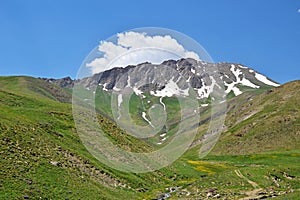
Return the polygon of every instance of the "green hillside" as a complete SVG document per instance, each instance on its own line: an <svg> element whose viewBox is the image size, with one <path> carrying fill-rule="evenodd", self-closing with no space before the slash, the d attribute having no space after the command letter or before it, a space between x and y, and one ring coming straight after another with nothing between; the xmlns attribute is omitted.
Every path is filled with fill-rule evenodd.
<svg viewBox="0 0 300 200"><path fill-rule="evenodd" d="M265 197L278 196L274 199L297 199L300 193L300 136L300 106L299 102L300 86L300 81L295 81L257 95L245 93L229 101L226 122L226 128L214 150L205 159L199 160L198 155L199 145L193 147L180 158L170 166L155 172L140 174L130 174L111 169L98 161L85 149L77 135L72 115L71 92L39 79L28 77L0 77L0 195L0 199L140 199L155 199L167 193L171 195L169 199L203 199L207 198L236 199L256 199ZM133 151L152 151L153 147L148 144L124 133L108 118L99 115L99 121L106 129L110 138L123 148ZM200 132L206 130L207 124L199 128Z"/></svg>
<svg viewBox="0 0 300 200"><path fill-rule="evenodd" d="M228 130L222 135L221 142L214 151L217 154L243 154L267 152L278 151L286 151L300 149L300 96L300 81L294 81L276 88L268 90L264 93L254 98L245 94L238 97L229 102L229 108L230 112L227 115L226 122Z"/></svg>

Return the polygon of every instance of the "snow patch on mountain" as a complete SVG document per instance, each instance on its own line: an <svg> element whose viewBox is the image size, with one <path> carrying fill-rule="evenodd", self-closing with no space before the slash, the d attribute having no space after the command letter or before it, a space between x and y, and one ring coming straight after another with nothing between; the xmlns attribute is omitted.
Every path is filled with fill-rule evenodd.
<svg viewBox="0 0 300 200"><path fill-rule="evenodd" d="M255 73L255 75L256 79L257 79L262 82L268 85L277 87L280 86L280 85L271 81L267 79L268 78L263 75L258 73Z"/></svg>
<svg viewBox="0 0 300 200"><path fill-rule="evenodd" d="M206 86L204 82L202 87L198 89L198 94L200 99L204 98L208 98L211 92L210 90L210 86Z"/></svg>
<svg viewBox="0 0 300 200"><path fill-rule="evenodd" d="M121 89L116 87L115 85L113 88L113 90L117 92L121 91Z"/></svg>
<svg viewBox="0 0 300 200"><path fill-rule="evenodd" d="M236 66L232 64L230 70L234 75L237 81L238 82L240 78L239 75L242 74L242 73L240 69L235 67Z"/></svg>
<svg viewBox="0 0 300 200"><path fill-rule="evenodd" d="M211 93L212 93L215 86L219 87L220 89L220 86L218 85L213 77L210 77L211 83L212 81L211 85L206 85L204 80L203 79L201 80L203 84L203 86L201 88L197 89L198 95L199 95L199 99L208 98Z"/></svg>
<svg viewBox="0 0 300 200"><path fill-rule="evenodd" d="M196 73L195 69L191 68L191 71L194 75Z"/></svg>
<svg viewBox="0 0 300 200"><path fill-rule="evenodd" d="M189 76L189 77L186 81L188 84L190 82L191 76Z"/></svg>
<svg viewBox="0 0 300 200"><path fill-rule="evenodd" d="M227 88L225 92L225 93L229 94L232 90L236 96L237 96L243 93L242 92L236 85L240 84L246 86L257 89L258 88L260 88L260 86L256 85L249 80L245 78L245 76L241 70L239 68L232 64L230 70L235 77L236 81L234 81L230 83L224 82L225 86L227 86ZM240 65L239 66L240 68Z"/></svg>
<svg viewBox="0 0 300 200"><path fill-rule="evenodd" d="M154 96L161 97L172 97L173 95L178 96L188 96L189 94L189 88L188 88L184 90L179 88L179 86L174 81L174 77L169 81L167 82L165 86L162 90L158 90L154 92L155 91L150 91L150 94Z"/></svg>
<svg viewBox="0 0 300 200"><path fill-rule="evenodd" d="M130 80L131 80L130 76L128 76L127 81L127 86L130 87L131 87Z"/></svg>
<svg viewBox="0 0 300 200"><path fill-rule="evenodd" d="M151 121L148 120L146 116L146 112L142 112L142 116L145 121L149 123L148 124L152 127L154 127L151 122Z"/></svg>
<svg viewBox="0 0 300 200"><path fill-rule="evenodd" d="M120 107L123 100L122 94L118 94L118 107Z"/></svg>
<svg viewBox="0 0 300 200"><path fill-rule="evenodd" d="M163 97L161 97L160 100L159 100L162 105L164 109L165 111L166 109L166 107L162 100Z"/></svg>
<svg viewBox="0 0 300 200"><path fill-rule="evenodd" d="M143 92L136 87L135 86L132 88L134 92L137 96L142 96L140 97L145 98L147 97L143 95Z"/></svg>
<svg viewBox="0 0 300 200"><path fill-rule="evenodd" d="M257 85L256 85L244 77L243 78L240 82L242 84L249 87L256 88L257 88L257 89L261 87Z"/></svg>
<svg viewBox="0 0 300 200"><path fill-rule="evenodd" d="M226 88L225 93L227 93L227 94L231 92L232 91L234 92L235 96L237 96L243 93L239 90L240 89L234 86L239 82L233 82L229 84L225 82L224 83L226 87L227 85L227 90Z"/></svg>
<svg viewBox="0 0 300 200"><path fill-rule="evenodd" d="M103 89L104 91L108 91L107 87L106 89L107 83L104 83L103 85Z"/></svg>
<svg viewBox="0 0 300 200"><path fill-rule="evenodd" d="M165 137L166 135L166 133L162 133L164 134L160 134L160 137Z"/></svg>
<svg viewBox="0 0 300 200"><path fill-rule="evenodd" d="M241 65L237 65L241 68L247 69L248 67L243 66Z"/></svg>
<svg viewBox="0 0 300 200"><path fill-rule="evenodd" d="M201 107L205 107L209 106L209 104L201 104Z"/></svg>

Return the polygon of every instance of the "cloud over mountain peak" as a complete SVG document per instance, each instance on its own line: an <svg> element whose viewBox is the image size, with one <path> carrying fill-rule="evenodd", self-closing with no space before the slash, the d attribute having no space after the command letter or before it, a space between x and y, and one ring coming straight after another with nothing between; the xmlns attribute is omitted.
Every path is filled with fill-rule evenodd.
<svg viewBox="0 0 300 200"><path fill-rule="evenodd" d="M169 35L157 35L151 36L144 33L129 31L130 32L121 33L117 34L117 42L107 41L101 41L97 49L102 56L96 58L90 62L86 64L86 67L90 68L93 74L108 70L114 67L114 66L125 67L129 65L136 65L145 62L149 62L158 64L164 61L169 59L188 58L193 58L199 60L199 55L195 52L186 50L183 45L179 43L176 39Z"/></svg>

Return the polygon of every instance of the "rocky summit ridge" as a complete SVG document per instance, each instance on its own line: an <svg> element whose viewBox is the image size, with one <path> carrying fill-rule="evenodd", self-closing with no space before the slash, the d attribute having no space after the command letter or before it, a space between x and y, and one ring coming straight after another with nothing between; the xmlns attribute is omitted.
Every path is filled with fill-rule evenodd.
<svg viewBox="0 0 300 200"><path fill-rule="evenodd" d="M72 88L75 84L79 84L83 86L88 90L92 90L100 86L105 91L117 92L130 87L136 95L143 97L143 93L150 93L150 95L161 97L181 95L185 96L190 94L192 89L199 99L208 98L213 92L216 87L221 88L227 95L231 94L237 96L241 94L245 91L279 86L278 83L251 68L241 64L221 62L219 63L208 63L190 58L184 58L177 60L169 60L165 61L160 64L154 64L147 62L136 65L130 65L126 67L116 67L79 80L73 80L69 77L58 79L43 79L46 81L60 86L64 88Z"/></svg>

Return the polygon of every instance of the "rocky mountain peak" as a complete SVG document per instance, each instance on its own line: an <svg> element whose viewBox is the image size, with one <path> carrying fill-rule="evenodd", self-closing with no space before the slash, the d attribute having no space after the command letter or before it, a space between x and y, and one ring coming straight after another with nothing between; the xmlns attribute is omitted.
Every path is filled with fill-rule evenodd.
<svg viewBox="0 0 300 200"><path fill-rule="evenodd" d="M119 91L125 88L132 88L137 95L142 96L143 93L149 93L155 96L163 96L189 95L190 89L197 93L199 99L208 98L213 91L215 87L223 87L226 94L232 93L236 96L240 95L246 90L250 90L268 87L274 87L279 86L279 84L256 71L241 64L231 63L208 63L190 58L184 58L177 60L167 60L159 64L154 64L147 62L136 65L130 65L126 67L116 67L83 79L74 81L69 77L61 79L45 79L46 81L54 83L62 87L68 88L72 88L75 82L83 86L89 90L100 86L105 91Z"/></svg>

